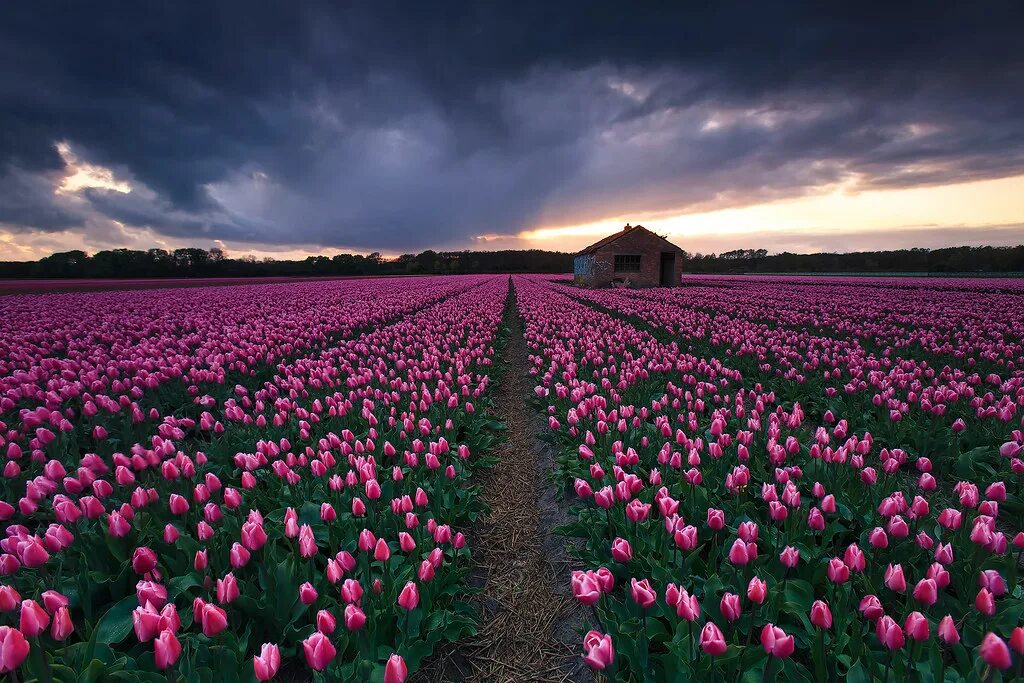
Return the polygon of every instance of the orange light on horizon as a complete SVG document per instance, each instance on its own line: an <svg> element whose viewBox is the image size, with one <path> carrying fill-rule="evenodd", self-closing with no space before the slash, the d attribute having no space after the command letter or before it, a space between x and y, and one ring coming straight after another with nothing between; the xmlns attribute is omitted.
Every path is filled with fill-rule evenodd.
<svg viewBox="0 0 1024 683"><path fill-rule="evenodd" d="M848 183L806 196L720 209L674 214L634 214L569 226L545 226L520 232L518 237L530 246L538 248L578 248L619 229L625 222L640 223L657 232L682 241L688 238L745 237L756 241L746 246L771 248L772 235L817 234L858 234L870 237L871 233L933 229L963 229L967 241L972 228L1024 225L1024 174L1002 178L914 188L858 190ZM872 246L865 243L864 250L870 250Z"/></svg>

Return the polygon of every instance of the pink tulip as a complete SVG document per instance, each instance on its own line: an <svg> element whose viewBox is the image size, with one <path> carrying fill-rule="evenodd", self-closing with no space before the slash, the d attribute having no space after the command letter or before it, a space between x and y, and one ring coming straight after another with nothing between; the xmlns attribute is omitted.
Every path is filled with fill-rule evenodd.
<svg viewBox="0 0 1024 683"><path fill-rule="evenodd" d="M714 623L709 621L703 628L699 637L699 643L701 648L709 655L713 657L720 656L726 651L727 647L723 633Z"/></svg>
<svg viewBox="0 0 1024 683"><path fill-rule="evenodd" d="M767 584L756 576L751 578L747 590L747 596L750 601L758 605L763 604L767 596L768 592Z"/></svg>
<svg viewBox="0 0 1024 683"><path fill-rule="evenodd" d="M1024 656L1024 626L1018 626L1011 631L1010 646L1018 655Z"/></svg>
<svg viewBox="0 0 1024 683"><path fill-rule="evenodd" d="M53 614L62 607L66 607L69 603L69 599L59 592L52 590L48 590L43 592L41 596L45 609L52 614Z"/></svg>
<svg viewBox="0 0 1024 683"><path fill-rule="evenodd" d="M906 591L907 587L902 566L899 564L894 565L890 564L887 568L884 575L884 583L888 589L898 593L902 593Z"/></svg>
<svg viewBox="0 0 1024 683"><path fill-rule="evenodd" d="M318 550L316 541L311 527L305 524L301 526L299 533L299 543L300 555L305 558L311 557L317 554Z"/></svg>
<svg viewBox="0 0 1024 683"><path fill-rule="evenodd" d="M886 615L880 617L876 623L876 634L882 645L891 650L901 649L905 643L904 633L898 624L890 617Z"/></svg>
<svg viewBox="0 0 1024 683"><path fill-rule="evenodd" d="M384 683L405 683L408 676L408 669L404 659L399 655L394 653L390 655L385 667L384 678Z"/></svg>
<svg viewBox="0 0 1024 683"><path fill-rule="evenodd" d="M700 616L700 605L696 597L690 594L685 590L679 590L675 605L679 617L691 622L696 621Z"/></svg>
<svg viewBox="0 0 1024 683"><path fill-rule="evenodd" d="M317 630L326 635L332 634L336 628L337 623L335 617L327 610L319 610L316 617Z"/></svg>
<svg viewBox="0 0 1024 683"><path fill-rule="evenodd" d="M612 541L611 551L612 557L618 562L625 564L630 562L632 558L632 550L629 542L621 538L617 538Z"/></svg>
<svg viewBox="0 0 1024 683"><path fill-rule="evenodd" d="M590 572L575 571L572 573L571 586L574 597L582 603L588 605L593 605L598 602L602 594L602 590L594 573Z"/></svg>
<svg viewBox="0 0 1024 683"><path fill-rule="evenodd" d="M590 668L596 670L602 670L614 663L614 649L612 643L611 636L606 634L601 634L596 631L590 630L584 638L583 645L584 652L583 659Z"/></svg>
<svg viewBox="0 0 1024 683"><path fill-rule="evenodd" d="M954 645L960 641L960 635L951 616L947 615L941 619L938 628L938 635L940 640L947 645Z"/></svg>
<svg viewBox="0 0 1024 683"><path fill-rule="evenodd" d="M739 597L735 594L731 593L725 593L722 598L720 604L720 611L725 619L731 622L736 621L742 614Z"/></svg>
<svg viewBox="0 0 1024 683"><path fill-rule="evenodd" d="M216 586L217 601L223 604L228 604L238 597L240 593L236 578L232 573L227 573L223 579L217 579Z"/></svg>
<svg viewBox="0 0 1024 683"><path fill-rule="evenodd" d="M6 673L15 671L22 664L29 654L30 648L29 644L22 633L17 629L5 625L0 627L0 673Z"/></svg>
<svg viewBox="0 0 1024 683"><path fill-rule="evenodd" d="M714 531L719 531L724 528L725 520L724 511L710 507L707 511L707 526Z"/></svg>
<svg viewBox="0 0 1024 683"><path fill-rule="evenodd" d="M189 506L188 500L178 494L171 494L168 499L169 507L171 513L176 516L181 516L188 512Z"/></svg>
<svg viewBox="0 0 1024 683"><path fill-rule="evenodd" d="M979 591L975 599L975 608L983 615L990 617L995 614L995 601L992 593L988 589L983 587Z"/></svg>
<svg viewBox="0 0 1024 683"><path fill-rule="evenodd" d="M414 582L410 581L405 584L400 594L397 601L400 606L407 610L415 610L419 603L419 595L417 587Z"/></svg>
<svg viewBox="0 0 1024 683"><path fill-rule="evenodd" d="M348 604L355 604L360 602L363 594L363 589L360 583L353 579L347 579L342 583L341 594L342 600Z"/></svg>
<svg viewBox="0 0 1024 683"><path fill-rule="evenodd" d="M33 600L26 599L21 603L19 629L25 636L32 637L36 637L45 631L50 622L50 616L43 607Z"/></svg>
<svg viewBox="0 0 1024 683"><path fill-rule="evenodd" d="M793 653L795 646L795 641L793 635L788 635L781 629L769 623L762 629L760 638L762 646L767 654L779 658L787 658Z"/></svg>
<svg viewBox="0 0 1024 683"><path fill-rule="evenodd" d="M249 563L249 560L252 555L249 552L241 543L231 543L231 549L228 553L228 560L233 568L240 569Z"/></svg>
<svg viewBox="0 0 1024 683"><path fill-rule="evenodd" d="M156 567L157 561L156 553L148 547L137 547L133 553L132 562L132 568L138 574L145 574L152 571Z"/></svg>
<svg viewBox="0 0 1024 683"><path fill-rule="evenodd" d="M0 611L12 611L20 606L22 598L19 593L12 587L4 585L6 586L0 586Z"/></svg>
<svg viewBox="0 0 1024 683"><path fill-rule="evenodd" d="M154 641L154 655L156 666L160 669L166 669L174 665L178 659L181 653L181 646L175 634L169 630L163 630Z"/></svg>
<svg viewBox="0 0 1024 683"><path fill-rule="evenodd" d="M296 512L293 507L288 507L284 516L285 536L289 538L296 538L299 534L298 517Z"/></svg>
<svg viewBox="0 0 1024 683"><path fill-rule="evenodd" d="M829 580L834 583L839 584L844 583L849 580L850 574L849 569L842 559L836 557L830 560L827 567L827 575Z"/></svg>
<svg viewBox="0 0 1024 683"><path fill-rule="evenodd" d="M279 648L276 644L264 643L261 648L260 654L253 657L253 666L255 677L261 681L269 681L276 675L281 665L281 657Z"/></svg>
<svg viewBox="0 0 1024 683"><path fill-rule="evenodd" d="M204 550L196 552L193 565L196 571L203 571L207 567L208 561L208 551L204 549Z"/></svg>
<svg viewBox="0 0 1024 683"><path fill-rule="evenodd" d="M348 604L345 608L343 616L346 629L350 631L357 631L362 628L366 621L366 616L362 610L355 604Z"/></svg>
<svg viewBox="0 0 1024 683"><path fill-rule="evenodd" d="M151 603L147 603L136 608L132 613L133 628L138 642L148 642L157 637L162 629L160 613L156 609Z"/></svg>
<svg viewBox="0 0 1024 683"><path fill-rule="evenodd" d="M863 553L856 544L851 544L847 549L844 555L843 561L850 571L863 572L866 567L866 559Z"/></svg>
<svg viewBox="0 0 1024 683"><path fill-rule="evenodd" d="M757 557L757 547L755 543L747 543L741 539L737 538L731 547L728 556L730 562L735 565L740 566L745 565Z"/></svg>
<svg viewBox="0 0 1024 683"><path fill-rule="evenodd" d="M312 604L318 599L318 593L313 585L309 582L305 582L299 586L299 597L301 602L307 606Z"/></svg>
<svg viewBox="0 0 1024 683"><path fill-rule="evenodd" d="M306 661L309 667L316 671L321 671L327 667L333 660L337 653L336 649L330 641L328 637L319 632L315 632L302 642L303 649Z"/></svg>
<svg viewBox="0 0 1024 683"><path fill-rule="evenodd" d="M827 603L821 600L816 600L812 605L810 616L811 623L822 629L827 629L831 628L833 622L833 618L829 607Z"/></svg>
<svg viewBox="0 0 1024 683"><path fill-rule="evenodd" d="M873 595L868 595L861 599L858 609L862 613L864 617L872 621L876 620L884 614L884 610L878 598Z"/></svg>
<svg viewBox="0 0 1024 683"><path fill-rule="evenodd" d="M241 543L247 550L255 552L261 549L267 541L267 535L262 525L251 522L247 522L242 525L241 534Z"/></svg>
<svg viewBox="0 0 1024 683"><path fill-rule="evenodd" d="M657 594L652 588L648 580L645 579L638 581L635 577L631 579L631 597L634 603L645 609L650 608L657 600Z"/></svg>
<svg viewBox="0 0 1024 683"><path fill-rule="evenodd" d="M904 629L906 633L912 640L921 641L927 640L930 635L930 628L927 618L919 612L915 611L910 613L907 617L904 623Z"/></svg>
<svg viewBox="0 0 1024 683"><path fill-rule="evenodd" d="M985 636L980 647L980 653L982 658L986 665L1002 670L1010 668L1012 662L1010 652L1005 641L994 633L988 632Z"/></svg>
<svg viewBox="0 0 1024 683"><path fill-rule="evenodd" d="M979 573L979 586L986 588L991 592L993 596L998 598L1007 592L1005 581L1000 573L993 568L988 570L984 570Z"/></svg>
<svg viewBox="0 0 1024 683"><path fill-rule="evenodd" d="M203 606L200 619L204 635L211 637L221 632L226 628L228 623L226 612L221 608L211 604L207 603Z"/></svg>
<svg viewBox="0 0 1024 683"><path fill-rule="evenodd" d="M66 606L62 606L54 614L50 630L52 638L57 641L64 641L70 634L74 632L74 626L71 619L69 608Z"/></svg>

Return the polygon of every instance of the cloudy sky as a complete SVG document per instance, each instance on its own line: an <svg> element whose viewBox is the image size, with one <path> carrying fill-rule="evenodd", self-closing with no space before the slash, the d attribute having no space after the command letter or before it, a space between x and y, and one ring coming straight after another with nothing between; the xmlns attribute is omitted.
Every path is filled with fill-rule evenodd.
<svg viewBox="0 0 1024 683"><path fill-rule="evenodd" d="M289 256L344 251L400 253L432 248L580 247L629 220L655 227L692 252L742 247L805 251L1024 242L1024 11L1022 2L673 2L664 6L595 2L372 2L43 2L3 2L0 26L0 260L28 259L70 248L224 246L232 254Z"/></svg>

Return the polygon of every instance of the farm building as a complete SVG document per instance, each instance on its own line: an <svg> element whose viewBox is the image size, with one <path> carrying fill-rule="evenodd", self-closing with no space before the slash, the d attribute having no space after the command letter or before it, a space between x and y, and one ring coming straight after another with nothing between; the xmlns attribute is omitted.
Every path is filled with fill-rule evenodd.
<svg viewBox="0 0 1024 683"><path fill-rule="evenodd" d="M599 241L580 251L574 258L574 279L577 284L588 287L622 286L635 287L676 286L681 282L683 250L662 237L640 225L632 226L627 224L622 230Z"/></svg>

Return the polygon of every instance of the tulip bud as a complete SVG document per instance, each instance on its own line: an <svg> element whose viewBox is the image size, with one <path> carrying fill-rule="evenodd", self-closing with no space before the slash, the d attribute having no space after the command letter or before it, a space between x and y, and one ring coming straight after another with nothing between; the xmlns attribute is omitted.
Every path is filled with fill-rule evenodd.
<svg viewBox="0 0 1024 683"><path fill-rule="evenodd" d="M384 683L405 683L408 676L408 668L403 658L397 654L393 653L389 658L385 666Z"/></svg>
<svg viewBox="0 0 1024 683"><path fill-rule="evenodd" d="M181 653L181 646L175 634L170 630L164 630L160 634L154 641L154 656L156 666L160 669L167 669L175 664Z"/></svg>
<svg viewBox="0 0 1024 683"><path fill-rule="evenodd" d="M701 648L710 656L715 657L724 654L727 648L723 633L714 623L709 621L702 630L699 637L699 643Z"/></svg>
<svg viewBox="0 0 1024 683"><path fill-rule="evenodd" d="M990 632L985 635L980 647L980 653L983 660L987 665L997 669L1003 670L1008 669L1011 665L1011 655L1009 649L1004 641L996 634Z"/></svg>

